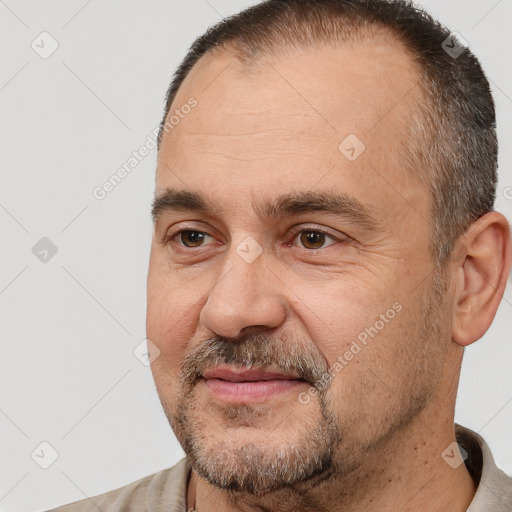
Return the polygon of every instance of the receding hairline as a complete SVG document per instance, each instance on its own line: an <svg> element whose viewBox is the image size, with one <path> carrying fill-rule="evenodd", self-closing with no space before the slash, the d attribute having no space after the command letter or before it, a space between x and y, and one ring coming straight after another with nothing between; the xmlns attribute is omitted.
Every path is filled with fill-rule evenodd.
<svg viewBox="0 0 512 512"><path fill-rule="evenodd" d="M240 45L238 40L224 42L211 48L202 55L187 72L169 106L166 118L172 114L172 109L179 107L183 100L187 86L197 70L198 66L209 60L218 60L227 56L230 61L225 67L235 68L240 75L249 74L256 74L273 58L292 58L301 52L306 52L312 50L351 48L371 42L380 41L390 47L394 48L406 58L417 78L420 85L424 75L424 70L419 61L417 53L408 46L399 33L389 26L373 22L363 26L355 26L346 38L325 37L304 41L289 39L266 41L265 46L255 48L244 45ZM421 95L418 99L424 102L428 99L421 86Z"/></svg>
<svg viewBox="0 0 512 512"><path fill-rule="evenodd" d="M417 97L422 97L411 113L400 141L404 167L417 172L431 193L434 230L429 247L438 263L448 262L454 242L472 222L493 209L496 196L498 155L495 108L489 82L476 56L467 48L452 53L454 34L411 0L265 0L215 24L194 41L187 54L175 72L167 91L164 113L158 137L159 148L164 129L168 132L167 116L184 79L202 56L231 42L236 50L243 50L248 57L261 54L263 47L290 48L284 42L292 40L297 44L305 41L309 47L313 40L334 41L338 38L354 41L363 34L385 27L402 45L418 65L420 79Z"/></svg>
<svg viewBox="0 0 512 512"><path fill-rule="evenodd" d="M187 100L189 81L194 79L194 72L200 64L208 60L216 60L223 58L228 61L227 65L221 67L220 72L234 65L238 66L237 71L241 76L245 74L257 74L268 58L293 58L297 53L326 48L340 49L345 48L351 49L364 44L377 41L396 49L398 54L404 57L404 61L410 64L411 70L416 77L414 94L410 96L408 105L410 115L405 127L398 128L396 134L398 139L397 152L403 163L402 167L403 171L412 172L414 159L413 151L419 148L421 152L428 143L423 130L411 137L401 136L411 128L410 124L424 118L430 101L421 84L424 77L421 65L415 58L415 54L391 28L385 25L371 24L363 29L354 30L349 38L336 41L329 40L325 41L321 40L300 44L286 43L270 46L260 52L249 54L231 41L214 47L201 56L190 70L176 93L173 101L170 106L168 115L172 114L173 108L177 108ZM333 98L336 99L336 91L333 91ZM416 174L416 178L422 178Z"/></svg>

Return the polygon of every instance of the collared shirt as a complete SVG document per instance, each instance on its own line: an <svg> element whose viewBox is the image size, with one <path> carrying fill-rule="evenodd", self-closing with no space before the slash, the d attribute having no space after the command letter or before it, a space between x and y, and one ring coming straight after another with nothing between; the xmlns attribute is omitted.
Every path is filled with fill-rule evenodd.
<svg viewBox="0 0 512 512"><path fill-rule="evenodd" d="M121 488L58 508L47 512L117 512L187 512L186 507L187 486L192 469L187 459L183 458L174 466L141 479ZM465 463L468 470L477 485L477 490L467 512L512 512L512 479L497 467L487 444L480 435L455 423L456 441L468 454Z"/></svg>

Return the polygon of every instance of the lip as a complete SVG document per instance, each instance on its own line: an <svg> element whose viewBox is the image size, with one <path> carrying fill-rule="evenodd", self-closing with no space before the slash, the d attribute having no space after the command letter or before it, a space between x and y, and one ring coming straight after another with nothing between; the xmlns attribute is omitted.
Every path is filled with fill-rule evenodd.
<svg viewBox="0 0 512 512"><path fill-rule="evenodd" d="M203 372L203 378L206 385L215 398L232 403L261 402L290 391L307 382L294 373L287 373L261 368L237 368L226 366L218 366Z"/></svg>
<svg viewBox="0 0 512 512"><path fill-rule="evenodd" d="M237 368L224 365L208 369L203 372L203 377L206 379L219 379L231 382L247 382L275 380L296 380L300 379L299 375L292 373L287 373L276 371L270 371L261 367L255 368Z"/></svg>

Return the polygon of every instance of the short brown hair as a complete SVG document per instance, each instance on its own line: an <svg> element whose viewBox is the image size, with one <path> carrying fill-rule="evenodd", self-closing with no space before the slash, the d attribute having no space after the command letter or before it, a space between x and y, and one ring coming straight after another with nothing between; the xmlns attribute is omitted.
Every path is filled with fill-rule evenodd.
<svg viewBox="0 0 512 512"><path fill-rule="evenodd" d="M158 148L163 135L166 119L179 88L194 65L207 53L229 49L242 61L255 60L259 55L273 53L291 47L305 47L320 43L329 44L355 39L376 29L391 33L409 53L418 70L423 98L415 123L411 123L403 141L405 147L404 164L416 172L431 194L432 234L430 245L432 256L441 265L447 262L454 243L473 221L494 208L497 179L497 145L494 104L487 79L477 59L467 48L455 55L446 50L455 45L451 32L410 2L399 0L268 0L221 21L195 40L173 77L167 93L165 109L158 137Z"/></svg>

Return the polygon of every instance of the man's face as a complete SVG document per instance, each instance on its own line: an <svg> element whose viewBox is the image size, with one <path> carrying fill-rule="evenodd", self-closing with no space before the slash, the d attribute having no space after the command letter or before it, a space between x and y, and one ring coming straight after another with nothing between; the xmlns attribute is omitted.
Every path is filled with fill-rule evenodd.
<svg viewBox="0 0 512 512"><path fill-rule="evenodd" d="M450 338L450 308L432 294L432 262L428 248L431 232L428 194L417 178L404 168L400 149L401 130L409 120L414 99L418 97L417 77L407 56L390 40L375 40L353 47L312 49L292 57L265 60L248 72L228 53L203 58L187 77L171 109L182 115L164 138L159 155L156 182L157 216L148 277L147 336L161 353L151 365L158 392L168 419L197 472L215 485L254 493L309 480L316 474L352 471L384 440L411 421L430 403L441 378L445 354ZM203 195L210 210L178 208L171 190ZM321 200L337 196L337 209L327 210ZM198 105L180 110L192 96ZM281 206L270 212L264 206L276 202Z"/></svg>

